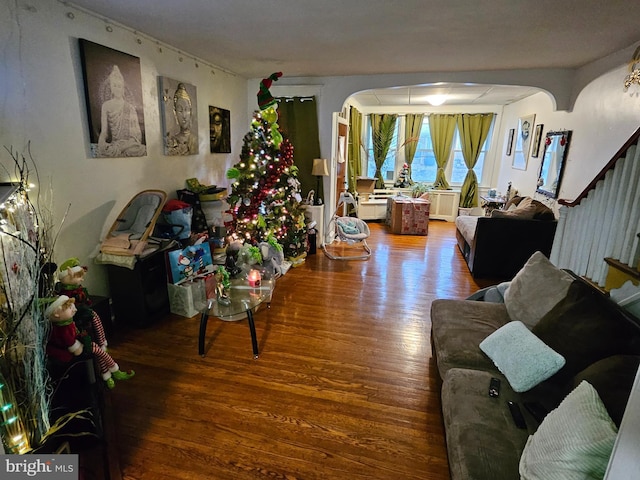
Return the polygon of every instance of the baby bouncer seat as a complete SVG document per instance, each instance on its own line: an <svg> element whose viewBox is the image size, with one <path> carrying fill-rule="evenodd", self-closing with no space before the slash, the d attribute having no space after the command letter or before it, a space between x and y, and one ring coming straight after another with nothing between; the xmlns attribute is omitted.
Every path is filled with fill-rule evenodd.
<svg viewBox="0 0 640 480"><path fill-rule="evenodd" d="M332 216L326 228L327 232L334 228L336 242L340 243L344 242L347 246L353 246L358 248L358 253L351 255L346 254L349 249L342 249L342 254L337 254L337 250L333 247L328 247L323 242L322 247L324 252L327 257L334 260L365 260L371 257L371 250L368 245L366 240L370 235L370 231L368 225L361 219L357 217L357 203L353 196L349 191L341 192L337 207ZM355 212L355 216L346 216L346 212L349 205L353 206ZM343 209L345 216L339 216L338 212Z"/></svg>
<svg viewBox="0 0 640 480"><path fill-rule="evenodd" d="M137 194L128 203L114 222L100 248L102 253L129 256L140 255L147 246L147 239L152 233L167 197L166 192L159 190L146 190Z"/></svg>

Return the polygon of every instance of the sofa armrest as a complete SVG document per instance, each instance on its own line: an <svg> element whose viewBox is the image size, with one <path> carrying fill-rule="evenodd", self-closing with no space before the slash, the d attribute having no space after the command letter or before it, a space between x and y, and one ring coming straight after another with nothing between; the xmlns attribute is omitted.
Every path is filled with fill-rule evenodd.
<svg viewBox="0 0 640 480"><path fill-rule="evenodd" d="M550 254L557 225L557 221L524 220L520 219L482 217L478 219L468 264L473 277L487 277L505 279L511 279L519 271L534 252L541 251L547 258Z"/></svg>

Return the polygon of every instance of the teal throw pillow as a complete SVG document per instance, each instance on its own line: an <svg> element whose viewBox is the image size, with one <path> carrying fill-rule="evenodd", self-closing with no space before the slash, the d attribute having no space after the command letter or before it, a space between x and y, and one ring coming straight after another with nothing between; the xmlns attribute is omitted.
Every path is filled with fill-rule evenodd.
<svg viewBox="0 0 640 480"><path fill-rule="evenodd" d="M565 363L564 357L549 347L537 337L520 321L513 321L504 325L484 339L478 347L492 360L497 368L504 374L513 390L517 392L524 392L529 390L556 373Z"/></svg>

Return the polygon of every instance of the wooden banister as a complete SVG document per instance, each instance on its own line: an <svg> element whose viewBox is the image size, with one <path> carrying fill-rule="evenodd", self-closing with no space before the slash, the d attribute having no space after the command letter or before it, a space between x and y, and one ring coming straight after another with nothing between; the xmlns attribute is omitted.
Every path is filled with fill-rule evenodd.
<svg viewBox="0 0 640 480"><path fill-rule="evenodd" d="M633 145L637 143L640 138L640 128L638 128L629 139L619 150L589 184L578 197L572 201L564 199L558 199L558 204L566 206L573 207L579 204L588 194L596 186L597 182L604 178L607 172L613 168L618 160L625 155L627 150Z"/></svg>

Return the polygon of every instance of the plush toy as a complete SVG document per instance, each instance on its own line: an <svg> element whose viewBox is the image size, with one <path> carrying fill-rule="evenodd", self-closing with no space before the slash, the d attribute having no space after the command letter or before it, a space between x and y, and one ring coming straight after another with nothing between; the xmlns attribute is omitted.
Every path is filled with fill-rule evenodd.
<svg viewBox="0 0 640 480"><path fill-rule="evenodd" d="M65 295L75 299L75 303L77 310L74 320L78 327L83 330L93 327L96 344L97 343L106 351L107 342L102 322L99 316L92 308L92 303L87 290L83 285L84 280L87 268L80 265L79 259L75 258L70 258L61 264L58 275L58 281L55 286L56 293L60 295Z"/></svg>
<svg viewBox="0 0 640 480"><path fill-rule="evenodd" d="M51 328L46 350L48 356L62 362L69 362L76 356L80 355L85 349L84 341L87 344L96 358L101 375L108 388L114 388L116 380L126 380L134 376L135 371L125 372L121 371L118 365L106 351L97 344L81 334L74 321L74 317L77 311L75 304L75 299L61 294L47 307L44 313L45 317L51 324Z"/></svg>
<svg viewBox="0 0 640 480"><path fill-rule="evenodd" d="M238 265L238 257L240 250L243 245L243 240L231 240L227 246L225 252L226 256L225 261L225 267L231 277L231 278L235 278L242 270Z"/></svg>
<svg viewBox="0 0 640 480"><path fill-rule="evenodd" d="M284 261L283 247L276 241L275 237L269 237L266 242L262 242L258 245L262 258L262 265L266 278L276 278L282 274L282 264Z"/></svg>
<svg viewBox="0 0 640 480"><path fill-rule="evenodd" d="M254 267L262 262L262 259L260 251L258 247L248 244L243 244L240 249L238 253L237 266L239 266L245 274L249 272Z"/></svg>

